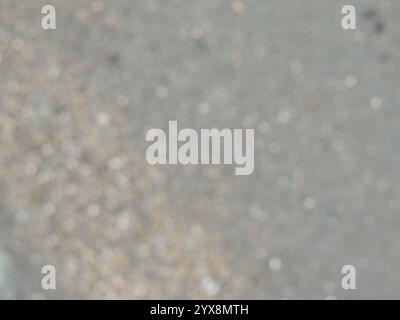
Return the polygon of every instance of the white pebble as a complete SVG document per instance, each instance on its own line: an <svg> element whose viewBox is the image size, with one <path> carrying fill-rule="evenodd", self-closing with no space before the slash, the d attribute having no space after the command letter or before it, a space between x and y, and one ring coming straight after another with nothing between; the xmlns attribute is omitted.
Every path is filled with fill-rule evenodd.
<svg viewBox="0 0 400 320"><path fill-rule="evenodd" d="M215 296L219 291L219 285L209 276L205 276L201 281L201 287L207 294L211 296Z"/></svg>
<svg viewBox="0 0 400 320"><path fill-rule="evenodd" d="M110 116L105 112L100 112L97 116L97 121L98 125L102 127L107 126L110 122Z"/></svg>
<svg viewBox="0 0 400 320"><path fill-rule="evenodd" d="M279 257L274 257L269 260L269 267L271 271L279 271L281 269L282 263Z"/></svg>
<svg viewBox="0 0 400 320"><path fill-rule="evenodd" d="M349 88L355 87L358 83L358 81L357 77L351 74L347 76L345 80L345 85Z"/></svg>
<svg viewBox="0 0 400 320"><path fill-rule="evenodd" d="M371 107L376 110L381 108L383 104L382 99L379 97L376 96L371 99Z"/></svg>

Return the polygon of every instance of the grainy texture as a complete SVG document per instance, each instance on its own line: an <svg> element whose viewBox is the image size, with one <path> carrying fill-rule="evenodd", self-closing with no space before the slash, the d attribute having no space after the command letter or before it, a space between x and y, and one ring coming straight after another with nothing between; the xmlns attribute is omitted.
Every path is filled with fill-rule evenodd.
<svg viewBox="0 0 400 320"><path fill-rule="evenodd" d="M48 1L0 0L0 181L1 185L0 242L0 297L31 298L279 298L400 298L400 215L400 147L399 106L400 4L396 1L272 0L179 0L51 1L57 10L57 31L42 31L40 10ZM145 159L145 133L152 127L167 128L168 120L178 120L179 128L256 128L255 171L250 177L235 176L232 166L148 166ZM357 8L357 31L342 30L340 6L353 3ZM341 267L352 263L357 269L357 291L341 290ZM49 264L57 268L57 291L41 290L41 266Z"/></svg>

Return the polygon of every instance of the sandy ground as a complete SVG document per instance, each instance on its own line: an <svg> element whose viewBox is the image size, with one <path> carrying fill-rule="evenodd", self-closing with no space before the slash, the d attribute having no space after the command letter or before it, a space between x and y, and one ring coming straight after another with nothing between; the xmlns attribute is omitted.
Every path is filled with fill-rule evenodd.
<svg viewBox="0 0 400 320"><path fill-rule="evenodd" d="M255 299L342 298L400 298L400 169L400 109L400 5L399 1L273 0L202 0L28 1L0 0L0 297L29 299L108 298L214 298ZM147 130L154 127L167 128L169 120L177 120L181 128L252 128L256 129L255 170L251 176L235 176L233 166L149 166L145 159ZM48 32L41 30L41 7L50 2L57 8L57 30ZM340 9L345 3L357 6L357 31L342 30ZM41 267L50 263L57 268L57 290L41 290ZM357 268L357 290L344 291L341 287L341 268L348 263Z"/></svg>

